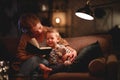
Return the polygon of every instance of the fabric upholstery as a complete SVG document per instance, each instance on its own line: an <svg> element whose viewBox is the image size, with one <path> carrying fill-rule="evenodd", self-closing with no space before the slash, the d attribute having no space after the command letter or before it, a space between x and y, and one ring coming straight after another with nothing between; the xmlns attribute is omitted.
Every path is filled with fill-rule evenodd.
<svg viewBox="0 0 120 80"><path fill-rule="evenodd" d="M89 63L88 68L90 73L95 76L104 76L105 75L106 61L104 57L100 57L102 58L98 58L94 59Z"/></svg>
<svg viewBox="0 0 120 80"><path fill-rule="evenodd" d="M91 44L96 42L97 41L99 42L101 49L103 53L106 57L106 70L105 68L106 72L105 77L97 77L93 75L90 74L90 72L86 72L72 73L59 73L51 75L47 80L117 80L117 59L115 55L114 54L116 53L111 53L112 51L111 52L112 48L111 50L112 47L111 42L112 38L111 35L107 34L102 34L98 35L100 34L96 35L82 36L78 37L66 38L65 39L71 44L69 45L78 51L81 50L87 46ZM19 38L14 37L14 38L12 37L8 37L10 38L0 38L0 42L2 43L5 48L6 52L7 51L9 52L6 54L10 54L12 56L16 56L16 52L17 54L16 50L19 39ZM12 58L12 60L11 58L12 62L16 61L17 60ZM95 67L94 65L91 66ZM13 68L12 71L14 71ZM10 76L12 74L11 72ZM2 46L1 49L3 48ZM12 72L15 73L17 72ZM13 80L15 79L10 79ZM25 78L24 80L26 80ZM110 55L111 54L113 55ZM105 79L106 78L108 79Z"/></svg>
<svg viewBox="0 0 120 80"><path fill-rule="evenodd" d="M88 65L90 62L91 61L96 58L103 57L103 52L102 54L101 48L98 41L96 41L96 42L89 45L85 47L81 50L78 52L78 55L75 60L73 64L72 69L77 72L81 72L82 71L83 72L88 71ZM78 65L78 63L79 63L79 64Z"/></svg>

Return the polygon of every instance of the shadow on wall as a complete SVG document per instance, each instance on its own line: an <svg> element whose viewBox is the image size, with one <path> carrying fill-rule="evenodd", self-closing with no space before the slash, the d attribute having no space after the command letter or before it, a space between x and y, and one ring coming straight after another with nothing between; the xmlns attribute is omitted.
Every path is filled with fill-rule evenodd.
<svg viewBox="0 0 120 80"><path fill-rule="evenodd" d="M119 25L116 25L116 26L112 28L109 32L112 36L113 40L112 38L113 47L115 51L120 51L120 39L119 34L120 36L120 30Z"/></svg>
<svg viewBox="0 0 120 80"><path fill-rule="evenodd" d="M8 61L12 61L14 57L14 56L10 54L12 53L10 53L0 39L0 60L4 61L2 60Z"/></svg>

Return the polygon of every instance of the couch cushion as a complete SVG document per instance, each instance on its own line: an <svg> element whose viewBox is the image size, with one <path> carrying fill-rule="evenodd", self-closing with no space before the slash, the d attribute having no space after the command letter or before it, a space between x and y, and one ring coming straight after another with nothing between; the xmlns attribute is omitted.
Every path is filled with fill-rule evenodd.
<svg viewBox="0 0 120 80"><path fill-rule="evenodd" d="M100 77L95 77L90 75L88 72L84 73L68 73L62 72L64 73L57 73L50 76L47 80L104 80L104 78Z"/></svg>
<svg viewBox="0 0 120 80"><path fill-rule="evenodd" d="M84 36L69 38L65 38L70 44L70 46L78 51L81 49L81 50L85 47L97 41L99 41L101 48L103 52L104 54L105 52L105 56L108 52L109 54L109 51L113 50L110 48L112 48L111 43L112 38L111 35L107 34L103 35L105 34L99 34L97 35L92 35Z"/></svg>
<svg viewBox="0 0 120 80"><path fill-rule="evenodd" d="M79 72L84 71L88 71L88 65L90 61L94 59L99 57L103 57L103 53L102 52L98 41L96 42L91 44L84 48L78 52L78 55L75 60L73 64L72 65L72 70L71 68L72 72L74 69L75 73L77 70L77 72L81 71ZM78 63L79 63L79 64L78 65Z"/></svg>

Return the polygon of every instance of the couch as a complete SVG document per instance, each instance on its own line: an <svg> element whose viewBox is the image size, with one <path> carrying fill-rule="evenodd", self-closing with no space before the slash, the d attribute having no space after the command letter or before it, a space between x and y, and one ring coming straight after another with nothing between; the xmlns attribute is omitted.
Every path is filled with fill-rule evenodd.
<svg viewBox="0 0 120 80"><path fill-rule="evenodd" d="M104 55L104 59L102 58L96 58L90 61L88 68L90 70L86 72L62 72L54 74L50 76L49 77L47 80L117 80L117 74L118 62L114 49L113 51L112 36L109 34L95 34L97 35L92 35L76 37L69 38L65 38L70 44L70 46L77 50L77 52L81 51L84 48L91 44L96 42L97 41L99 42L100 46L101 49ZM11 75L15 73L16 75L16 73L19 69L19 67L17 67L14 65L13 65L16 60L17 60L15 56L16 56L16 52L17 46L19 40L18 38L14 38L8 37L10 38L0 38L0 42L1 46L0 45L0 50L2 50L2 56L8 56L4 58L8 60L11 62L10 69L11 67L10 73ZM94 75L100 72L102 72L102 73L103 74ZM12 80L14 80L12 76L11 79ZM101 71L105 71L103 72ZM7 54L4 54L5 53ZM101 68L98 68L99 67Z"/></svg>

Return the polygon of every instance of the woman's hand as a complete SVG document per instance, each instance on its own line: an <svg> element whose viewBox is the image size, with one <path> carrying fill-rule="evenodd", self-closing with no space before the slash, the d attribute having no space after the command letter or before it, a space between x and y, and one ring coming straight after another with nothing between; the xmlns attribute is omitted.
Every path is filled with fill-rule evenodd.
<svg viewBox="0 0 120 80"><path fill-rule="evenodd" d="M77 55L77 54L76 50L75 50L68 46L68 47L71 51L70 53L66 53L62 58L64 62L66 60L69 59L72 63L73 61Z"/></svg>

